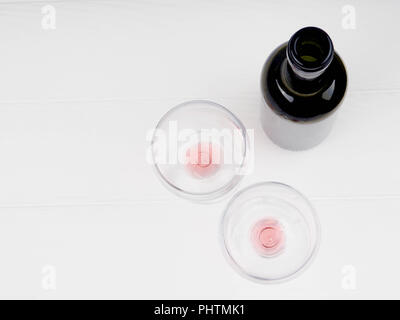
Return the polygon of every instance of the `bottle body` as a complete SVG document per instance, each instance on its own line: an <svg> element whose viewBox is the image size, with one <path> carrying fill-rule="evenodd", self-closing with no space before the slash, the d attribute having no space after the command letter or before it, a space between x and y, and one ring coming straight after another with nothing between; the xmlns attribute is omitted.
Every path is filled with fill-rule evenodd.
<svg viewBox="0 0 400 320"><path fill-rule="evenodd" d="M332 129L336 115L335 112L330 116L318 121L310 122L296 122L285 118L279 115L272 110L263 99L261 106L261 119L263 130L275 144L285 149L296 151L309 149L319 144L328 136Z"/></svg>
<svg viewBox="0 0 400 320"><path fill-rule="evenodd" d="M290 40L279 47L269 56L262 70L261 83L262 96L261 117L263 129L273 142L284 148L292 150L304 150L315 146L322 142L328 135L332 128L337 110L342 101L346 91L347 83L347 74L343 63L338 54L334 52L332 43L328 35L320 29L312 27L308 27L297 32Z"/></svg>

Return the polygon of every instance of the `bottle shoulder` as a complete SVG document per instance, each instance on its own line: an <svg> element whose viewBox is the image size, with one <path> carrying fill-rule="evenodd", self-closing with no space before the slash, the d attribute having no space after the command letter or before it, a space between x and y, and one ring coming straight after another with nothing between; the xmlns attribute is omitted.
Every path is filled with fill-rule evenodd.
<svg viewBox="0 0 400 320"><path fill-rule="evenodd" d="M284 43L275 50L268 58L263 68L261 79L261 87L264 98L271 109L278 114L293 121L311 121L323 118L335 110L342 100L346 91L347 83L347 76L345 67L339 55L335 53L333 60L322 76L317 79L312 81L306 80L301 81L290 77L288 62L286 56L287 43Z"/></svg>

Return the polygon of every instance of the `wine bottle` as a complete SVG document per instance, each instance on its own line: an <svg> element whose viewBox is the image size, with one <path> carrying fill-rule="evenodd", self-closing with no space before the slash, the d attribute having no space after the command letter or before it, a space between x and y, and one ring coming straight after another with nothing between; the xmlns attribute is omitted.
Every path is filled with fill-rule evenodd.
<svg viewBox="0 0 400 320"><path fill-rule="evenodd" d="M274 143L284 148L292 150L303 150L316 146L326 138L331 130L337 110L345 95L347 84L347 75L345 67L339 55L334 51L334 47L331 39L327 33L318 27L305 27L294 34L287 43L282 44L269 56L262 70L261 85L263 104L262 102L261 117L263 129Z"/></svg>

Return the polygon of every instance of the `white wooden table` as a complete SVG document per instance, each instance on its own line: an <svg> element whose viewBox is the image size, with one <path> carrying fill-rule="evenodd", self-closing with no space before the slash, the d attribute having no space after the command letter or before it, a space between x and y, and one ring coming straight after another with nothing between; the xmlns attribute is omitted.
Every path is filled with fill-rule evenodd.
<svg viewBox="0 0 400 320"><path fill-rule="evenodd" d="M134 0L20 1L0 0L0 298L224 298L263 299L286 298L399 298L400 242L400 126L399 1L266 1L246 0L222 1ZM316 260L304 274L290 282L269 286L252 283L236 274L223 258L218 236L221 213L229 197L209 206L195 204L172 195L159 182L145 159L147 145L146 134L169 108L184 101L198 98L213 100L231 109L248 127L255 130L255 172L244 179L241 188L255 182L273 180L290 184L308 196L318 211L322 227L322 243ZM312 150L296 153L279 149L264 135L259 122L259 77L262 66L269 53L298 29L307 25L320 26L328 32L348 68L349 88L333 132L323 144ZM356 21L348 21L348 14L354 8ZM55 25L51 19L52 9L56 14Z"/></svg>

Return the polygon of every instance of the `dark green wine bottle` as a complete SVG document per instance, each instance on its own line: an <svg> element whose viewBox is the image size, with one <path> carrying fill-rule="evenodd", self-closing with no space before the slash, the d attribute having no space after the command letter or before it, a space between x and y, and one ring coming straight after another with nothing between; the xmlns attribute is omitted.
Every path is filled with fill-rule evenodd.
<svg viewBox="0 0 400 320"><path fill-rule="evenodd" d="M318 144L327 137L332 127L335 113L342 101L346 91L347 83L347 76L345 67L340 57L334 50L333 44L328 34L319 28L313 27L306 27L295 33L288 42L280 46L270 55L265 64L262 71L261 85L263 101L261 117L264 130L274 143L282 147L293 150L301 150L310 148Z"/></svg>

